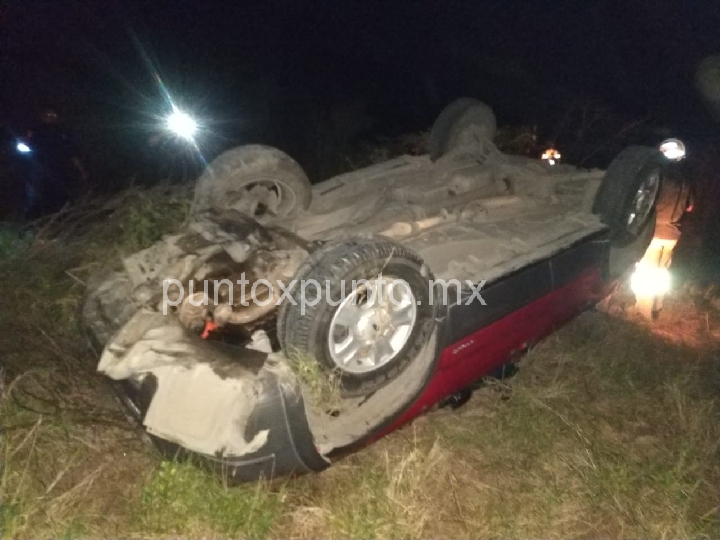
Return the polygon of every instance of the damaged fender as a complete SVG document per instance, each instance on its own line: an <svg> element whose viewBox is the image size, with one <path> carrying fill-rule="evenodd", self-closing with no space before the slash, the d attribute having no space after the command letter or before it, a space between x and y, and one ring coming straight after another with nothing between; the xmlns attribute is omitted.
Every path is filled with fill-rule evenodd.
<svg viewBox="0 0 720 540"><path fill-rule="evenodd" d="M199 340L174 319L149 310L140 310L114 337L103 352L98 370L117 381L122 381L124 395L149 434L178 446L207 458L224 469L230 478L245 481L323 470L330 464L316 450L306 417L301 391L289 369L272 354L247 348L240 348Z"/></svg>

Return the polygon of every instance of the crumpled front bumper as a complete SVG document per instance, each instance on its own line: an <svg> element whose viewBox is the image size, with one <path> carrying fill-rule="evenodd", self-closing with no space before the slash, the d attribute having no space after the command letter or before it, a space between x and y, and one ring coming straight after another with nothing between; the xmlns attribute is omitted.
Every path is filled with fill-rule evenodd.
<svg viewBox="0 0 720 540"><path fill-rule="evenodd" d="M239 482L247 482L322 471L331 463L318 453L307 420L301 395L281 384L275 375L268 373L264 376L260 397L245 428L245 437L250 438L266 430L268 435L264 445L255 452L242 456L205 455L192 452L177 443L149 434L155 445L168 456L197 454L229 479ZM140 385L128 380L114 381L112 386L135 419L141 424L157 386L157 380L150 375Z"/></svg>
<svg viewBox="0 0 720 540"><path fill-rule="evenodd" d="M203 341L183 328L176 319L153 312L139 311L105 347L98 369L110 377L122 400L162 451L171 455L179 454L200 455L232 481L250 481L320 471L328 467L330 463L317 451L307 419L302 392L294 375L278 355L224 344Z"/></svg>
<svg viewBox="0 0 720 540"><path fill-rule="evenodd" d="M242 269L245 261L258 250L297 255L307 254L302 248L278 233L274 235L249 218L235 214L196 219L184 233L169 237L123 261L124 271L104 270L90 281L82 315L90 340L101 355L98 370L110 378L123 401L158 446L168 454L186 453L202 456L231 479L246 481L321 470L330 464L317 450L309 427L302 395L297 379L281 356L254 342L247 347L230 346L217 341L205 340L185 327L174 312L162 313L163 280L170 276L184 283L205 276L215 267L208 261L216 254L224 263Z"/></svg>

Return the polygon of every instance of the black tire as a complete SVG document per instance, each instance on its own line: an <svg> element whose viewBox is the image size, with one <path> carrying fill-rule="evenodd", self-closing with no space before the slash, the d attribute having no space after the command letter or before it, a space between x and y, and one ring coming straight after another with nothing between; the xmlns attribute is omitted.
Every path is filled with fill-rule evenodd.
<svg viewBox="0 0 720 540"><path fill-rule="evenodd" d="M340 379L342 396L367 395L381 388L396 377L415 359L430 337L434 327L433 310L430 304L429 280L433 279L429 270L418 255L401 245L381 237L367 236L331 242L314 252L297 271L291 293L292 301L283 301L278 314L278 337L282 348L287 355L298 354L315 359L325 370L334 372ZM387 363L368 373L350 373L341 369L332 359L328 343L332 318L338 309L337 301L342 298L340 282L345 281L348 296L350 292L352 280L373 279L382 273L383 278L402 279L407 283L418 303L414 324L404 345ZM304 314L301 308L303 301L314 302L317 298L317 290L309 286L304 297L301 282L315 279L323 288L319 301L313 306L305 305ZM327 302L327 290L335 306Z"/></svg>
<svg viewBox="0 0 720 540"><path fill-rule="evenodd" d="M454 148L457 142L457 138L462 131L472 125L477 125L484 129L484 134L489 140L493 140L497 129L496 118L491 108L487 105L472 98L459 98L448 105L439 115L432 127L429 135L428 148L432 160L438 159Z"/></svg>
<svg viewBox="0 0 720 540"><path fill-rule="evenodd" d="M247 145L228 150L215 159L197 181L194 197L193 212L201 212L212 209L222 211L232 209L251 186L260 184L270 186L279 194L280 202L274 215L281 218L293 217L309 207L312 195L310 181L298 163L285 153L275 148L262 145Z"/></svg>
<svg viewBox="0 0 720 540"><path fill-rule="evenodd" d="M642 231L632 243L620 245L615 244L611 245L608 270L610 279L614 280L620 277L634 267L634 266L643 256L650 245L654 236L656 221L656 212L652 211L650 217L647 221Z"/></svg>
<svg viewBox="0 0 720 540"><path fill-rule="evenodd" d="M651 217L661 186L663 156L657 149L641 146L631 146L624 149L611 163L605 174L594 201L593 210L611 230L611 237L614 245L625 245L634 241L645 228L646 224ZM653 189L652 202L648 212L630 226L629 221L636 195L640 189L654 174L657 178L657 183Z"/></svg>

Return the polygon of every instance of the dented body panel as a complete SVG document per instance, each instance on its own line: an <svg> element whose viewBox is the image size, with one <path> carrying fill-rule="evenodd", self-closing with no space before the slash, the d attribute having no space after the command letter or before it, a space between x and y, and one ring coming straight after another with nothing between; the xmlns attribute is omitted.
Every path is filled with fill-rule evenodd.
<svg viewBox="0 0 720 540"><path fill-rule="evenodd" d="M590 210L603 173L504 155L496 151L479 155L456 152L434 162L427 156L405 156L314 185L310 209L291 219L251 218L237 212L195 214L183 231L125 259L123 271L106 274L91 285L84 314L91 337L102 351L98 370L114 380L122 398L150 436L167 446L202 456L240 481L321 470L333 459L385 435L480 378L606 294L616 277L643 254L643 241L620 252L611 246L606 226ZM311 401L301 378L293 371L275 339L276 310L239 307L244 299L239 291L197 289L164 314L161 296L171 293L164 282L172 280L186 289L208 279L247 279L249 286L260 286L262 279L285 288L305 259L323 242L355 234L378 234L398 241L420 255L438 279L482 284L487 305L466 306L462 300L434 307L435 331L424 349L402 374L372 395L345 399L329 409ZM220 328L221 340L200 339L210 317ZM218 299L212 308L199 307L189 300L207 296Z"/></svg>

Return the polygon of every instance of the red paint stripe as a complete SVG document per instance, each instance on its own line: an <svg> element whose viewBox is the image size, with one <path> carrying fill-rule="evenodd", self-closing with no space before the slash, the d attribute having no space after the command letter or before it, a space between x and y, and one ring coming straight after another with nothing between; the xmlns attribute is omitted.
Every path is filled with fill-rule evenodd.
<svg viewBox="0 0 720 540"><path fill-rule="evenodd" d="M519 309L443 350L437 369L430 383L416 401L397 419L371 439L376 440L397 429L421 414L444 398L466 387L508 361L513 352L523 348L525 344L535 342L547 335L576 315L591 303L598 301L607 289L599 270L595 268L583 274L574 281Z"/></svg>

